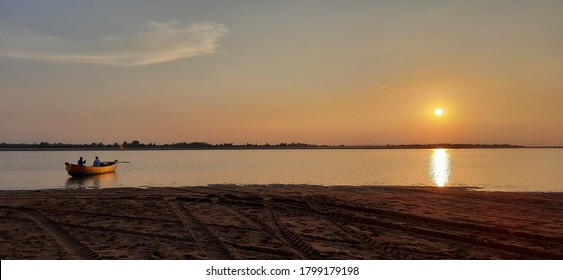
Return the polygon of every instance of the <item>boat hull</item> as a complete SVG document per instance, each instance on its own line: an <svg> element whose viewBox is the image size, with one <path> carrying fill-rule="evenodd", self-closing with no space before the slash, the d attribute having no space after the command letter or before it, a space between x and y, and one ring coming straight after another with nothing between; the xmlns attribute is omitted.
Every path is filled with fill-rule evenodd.
<svg viewBox="0 0 563 280"><path fill-rule="evenodd" d="M69 175L74 176L85 176L96 175L115 172L117 165L117 161L113 162L103 163L102 166L82 166L65 162L66 168Z"/></svg>

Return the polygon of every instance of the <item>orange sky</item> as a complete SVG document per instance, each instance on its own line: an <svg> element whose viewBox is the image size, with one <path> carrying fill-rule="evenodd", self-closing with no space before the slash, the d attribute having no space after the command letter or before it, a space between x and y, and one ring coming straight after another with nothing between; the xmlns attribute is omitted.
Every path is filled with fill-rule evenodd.
<svg viewBox="0 0 563 280"><path fill-rule="evenodd" d="M261 143L300 142L318 144L502 143L529 145L563 145L563 53L563 1L291 1L170 1L165 4L131 1L99 1L95 3L59 0L0 3L0 142L13 143L55 142L76 143L138 141L162 143L201 141L212 143ZM446 111L438 118L433 113L438 106Z"/></svg>

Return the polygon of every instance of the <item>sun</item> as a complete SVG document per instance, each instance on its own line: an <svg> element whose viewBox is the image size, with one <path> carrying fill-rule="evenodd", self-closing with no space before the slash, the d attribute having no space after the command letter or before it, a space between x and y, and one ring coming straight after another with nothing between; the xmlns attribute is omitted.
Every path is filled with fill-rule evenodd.
<svg viewBox="0 0 563 280"><path fill-rule="evenodd" d="M444 113L443 109L439 108L436 108L434 111L434 115L437 116L442 116Z"/></svg>

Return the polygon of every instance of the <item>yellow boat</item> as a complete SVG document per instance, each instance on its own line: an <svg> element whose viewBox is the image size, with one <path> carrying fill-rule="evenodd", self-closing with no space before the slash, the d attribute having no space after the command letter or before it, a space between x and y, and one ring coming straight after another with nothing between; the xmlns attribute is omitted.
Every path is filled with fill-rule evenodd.
<svg viewBox="0 0 563 280"><path fill-rule="evenodd" d="M118 161L116 160L112 162L103 162L98 166L87 166L72 164L65 162L66 168L69 175L76 176L85 176L102 174L114 172L116 171Z"/></svg>

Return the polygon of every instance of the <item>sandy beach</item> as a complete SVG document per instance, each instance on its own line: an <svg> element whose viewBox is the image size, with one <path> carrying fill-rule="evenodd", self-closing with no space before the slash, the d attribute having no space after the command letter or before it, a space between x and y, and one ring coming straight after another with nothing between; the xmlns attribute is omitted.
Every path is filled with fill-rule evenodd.
<svg viewBox="0 0 563 280"><path fill-rule="evenodd" d="M174 188L131 188L13 191L0 191L0 259L7 259L304 259L563 259L563 193L530 193L484 192L458 188L412 187L375 187L283 185L252 185L248 186L215 185L211 186Z"/></svg>

